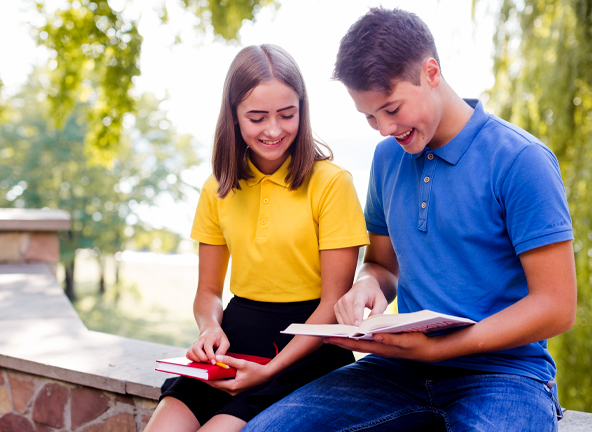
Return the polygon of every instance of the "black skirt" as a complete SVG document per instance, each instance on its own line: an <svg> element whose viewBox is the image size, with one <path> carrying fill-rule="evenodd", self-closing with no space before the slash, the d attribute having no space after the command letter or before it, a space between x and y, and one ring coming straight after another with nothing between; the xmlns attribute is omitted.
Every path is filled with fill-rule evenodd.
<svg viewBox="0 0 592 432"><path fill-rule="evenodd" d="M317 351L282 371L270 382L242 393L234 397L223 391L211 387L200 380L184 377L172 378L165 382L160 400L168 396L176 398L185 404L193 413L202 426L216 414L229 414L247 422L263 410L300 387L336 369L353 362L354 358L351 352L332 345L323 345ZM293 336L279 333L292 323L304 323L318 306L319 300L289 303L271 303L254 301L234 296L230 301L223 315L222 327L230 342L229 352L272 358L287 345Z"/></svg>

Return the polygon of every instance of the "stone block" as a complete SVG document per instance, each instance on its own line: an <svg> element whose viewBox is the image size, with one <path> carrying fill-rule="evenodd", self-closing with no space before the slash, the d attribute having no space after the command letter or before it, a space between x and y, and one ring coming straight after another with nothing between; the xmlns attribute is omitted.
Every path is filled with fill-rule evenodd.
<svg viewBox="0 0 592 432"><path fill-rule="evenodd" d="M61 385L54 383L48 383L39 392L35 400L33 410L33 420L38 423L59 429L64 427L64 415L65 407L68 401L69 395L69 389Z"/></svg>
<svg viewBox="0 0 592 432"><path fill-rule="evenodd" d="M117 403L121 403L133 406L135 405L133 396L127 395L116 394L115 399Z"/></svg>
<svg viewBox="0 0 592 432"><path fill-rule="evenodd" d="M10 413L0 417L0 431L5 432L35 432L32 424L25 417L12 413Z"/></svg>
<svg viewBox="0 0 592 432"><path fill-rule="evenodd" d="M12 407L11 405L9 396L8 391L5 387L1 387L3 388L0 388L0 415L3 415L8 413L12 411Z"/></svg>
<svg viewBox="0 0 592 432"><path fill-rule="evenodd" d="M8 232L6 233L0 233L0 262L4 262L17 263L22 262L22 258L20 250L20 239L21 235L17 232Z"/></svg>
<svg viewBox="0 0 592 432"><path fill-rule="evenodd" d="M141 430L143 431L146 427L152 415L153 414L143 414L141 417Z"/></svg>
<svg viewBox="0 0 592 432"><path fill-rule="evenodd" d="M136 399L135 397L135 404L139 409L150 410L154 410L158 404L158 401L153 400L144 398L137 397Z"/></svg>
<svg viewBox="0 0 592 432"><path fill-rule="evenodd" d="M33 396L35 392L35 384L32 380L20 379L14 376L9 375L9 380L14 410L22 414L26 412L27 407L31 401Z"/></svg>
<svg viewBox="0 0 592 432"><path fill-rule="evenodd" d="M129 413L120 413L105 420L101 423L94 424L85 428L80 432L136 432L136 426L133 415Z"/></svg>
<svg viewBox="0 0 592 432"><path fill-rule="evenodd" d="M32 261L37 262L58 263L59 259L59 239L57 233L51 233L35 232L31 234L31 240L30 245L24 255L25 261L30 262Z"/></svg>
<svg viewBox="0 0 592 432"><path fill-rule="evenodd" d="M48 427L48 426L35 423L35 432L55 432L56 430L56 429Z"/></svg>
<svg viewBox="0 0 592 432"><path fill-rule="evenodd" d="M19 252L22 260L29 248L31 244L31 233L29 232L19 232Z"/></svg>
<svg viewBox="0 0 592 432"><path fill-rule="evenodd" d="M91 388L78 387L71 391L71 425L72 429L77 429L81 426L97 418L109 408L109 397L102 392Z"/></svg>

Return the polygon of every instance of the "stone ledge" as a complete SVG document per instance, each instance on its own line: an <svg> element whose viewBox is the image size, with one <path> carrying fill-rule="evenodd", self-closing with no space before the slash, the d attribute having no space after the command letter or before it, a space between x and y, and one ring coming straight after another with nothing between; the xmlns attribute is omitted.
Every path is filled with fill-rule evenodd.
<svg viewBox="0 0 592 432"><path fill-rule="evenodd" d="M185 354L186 349L131 339L88 330L81 321L47 266L43 264L2 264L0 268L0 367L121 394L126 394L156 400L160 394L160 384L170 375L154 371L155 360L159 358L181 356Z"/></svg>
<svg viewBox="0 0 592 432"><path fill-rule="evenodd" d="M58 231L70 229L70 215L66 212L62 210L19 209L8 209L2 208L0 211L0 231Z"/></svg>
<svg viewBox="0 0 592 432"><path fill-rule="evenodd" d="M56 380L118 394L123 398L135 397L156 401L160 394L160 384L170 375L154 371L155 359L185 355L186 349L136 340L87 330L81 321L47 266L42 264L1 264L0 269L0 367L29 375ZM582 432L592 430L592 414L567 410L559 424L559 432ZM148 411L142 413L138 431L142 430L150 415L152 407L147 407ZM5 414L6 422L23 421L15 414ZM2 403L4 393L0 394L0 413L8 412ZM0 373L0 387L7 384ZM105 422L114 421L112 416Z"/></svg>
<svg viewBox="0 0 592 432"><path fill-rule="evenodd" d="M564 418L558 422L560 432L588 432L592 430L592 414L583 412L574 411L566 410L564 413Z"/></svg>

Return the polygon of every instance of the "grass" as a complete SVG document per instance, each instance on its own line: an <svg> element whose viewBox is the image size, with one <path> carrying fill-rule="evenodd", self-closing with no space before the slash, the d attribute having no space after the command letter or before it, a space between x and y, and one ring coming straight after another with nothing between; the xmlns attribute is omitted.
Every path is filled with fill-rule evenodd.
<svg viewBox="0 0 592 432"><path fill-rule="evenodd" d="M149 262L127 261L121 262L119 283L115 282L114 257L108 257L105 270L106 282L106 292L99 294L99 267L96 259L89 251L84 251L77 256L75 271L75 299L73 304L84 324L91 330L180 347L189 347L197 337L199 332L194 319L192 310L197 280L197 265L175 265L156 256ZM226 282L223 298L225 305L231 296ZM385 313L396 313L395 303L392 303ZM58 279L63 281L63 269L58 270Z"/></svg>
<svg viewBox="0 0 592 432"><path fill-rule="evenodd" d="M83 254L77 258L75 272L75 290L76 298L73 304L85 325L92 330L181 347L188 347L198 337L198 330L193 317L192 306L197 280L197 267L174 265L155 262L121 262L119 283L115 283L113 258L107 260L106 273L106 292L100 295L98 286L99 268L96 258Z"/></svg>

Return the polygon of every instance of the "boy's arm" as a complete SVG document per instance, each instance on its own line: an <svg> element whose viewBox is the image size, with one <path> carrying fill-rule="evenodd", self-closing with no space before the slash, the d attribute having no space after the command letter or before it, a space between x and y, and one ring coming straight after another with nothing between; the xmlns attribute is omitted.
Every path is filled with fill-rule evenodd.
<svg viewBox="0 0 592 432"><path fill-rule="evenodd" d="M364 259L355 282L352 287L335 305L335 314L339 324L359 325L363 318L364 308L367 307L371 309L371 315L382 313L396 295L398 279L398 262L389 236L369 233L370 244L366 248Z"/></svg>
<svg viewBox="0 0 592 432"><path fill-rule="evenodd" d="M403 358L427 362L436 362L467 355L513 348L546 339L564 332L571 328L575 320L577 287L572 242L567 241L536 248L520 254L529 289L528 295L521 300L472 326L442 336L428 337L421 333L409 333L396 335L386 334L374 335L374 341L357 341L335 338L331 338L325 341L353 350L374 353L381 356Z"/></svg>

